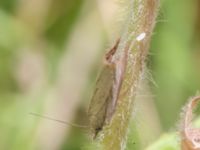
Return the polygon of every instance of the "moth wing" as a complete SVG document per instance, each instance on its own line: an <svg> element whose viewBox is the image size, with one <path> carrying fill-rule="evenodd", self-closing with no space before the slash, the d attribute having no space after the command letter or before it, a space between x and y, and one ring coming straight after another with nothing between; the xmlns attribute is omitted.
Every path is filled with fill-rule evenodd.
<svg viewBox="0 0 200 150"><path fill-rule="evenodd" d="M94 133L101 129L105 121L106 114L109 101L111 101L112 97L112 88L114 80L114 70L111 66L107 65L104 65L98 77L96 84L96 88L94 92L89 106L88 113L90 124L90 126Z"/></svg>

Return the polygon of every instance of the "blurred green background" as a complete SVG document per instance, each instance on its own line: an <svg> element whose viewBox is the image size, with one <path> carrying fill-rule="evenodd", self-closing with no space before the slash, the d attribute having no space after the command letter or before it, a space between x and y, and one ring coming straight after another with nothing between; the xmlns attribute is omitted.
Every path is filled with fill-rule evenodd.
<svg viewBox="0 0 200 150"><path fill-rule="evenodd" d="M83 129L79 129L69 126L30 115L29 113L32 112L58 119L85 125L87 122L87 115L86 115L91 93L95 83L95 79L105 50L112 46L116 39L119 37L124 18L125 11L125 7L122 0L0 0L0 150L73 150L86 149L91 142L88 131ZM127 149L142 149L158 138L162 133L173 130L177 130L177 123L180 119L180 115L181 109L189 97L197 94L200 87L200 0L162 0L159 14L155 31L154 30L149 56L147 60L147 67L140 88L139 88L130 130Z"/></svg>

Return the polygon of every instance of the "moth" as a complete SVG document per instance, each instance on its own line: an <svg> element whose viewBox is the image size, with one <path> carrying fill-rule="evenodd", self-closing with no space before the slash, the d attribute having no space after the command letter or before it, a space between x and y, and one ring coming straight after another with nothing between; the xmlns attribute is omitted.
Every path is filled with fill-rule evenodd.
<svg viewBox="0 0 200 150"><path fill-rule="evenodd" d="M120 39L118 39L113 47L105 54L104 59L103 65L97 79L95 89L92 96L89 106L88 111L89 125L85 126L80 125L63 121L48 117L48 116L41 115L34 113L29 113L32 115L44 118L62 123L75 127L82 128L90 129L90 130L93 135L93 139L95 139L97 135L102 129L104 125L108 124L112 117L113 113L114 113L117 102L117 98L121 85L126 61L126 57L122 57L121 61L116 61L116 59L113 59L117 49L120 42ZM125 49L128 50L128 47Z"/></svg>
<svg viewBox="0 0 200 150"><path fill-rule="evenodd" d="M104 59L103 65L99 74L96 82L96 86L93 94L91 100L88 110L89 124L90 129L93 135L93 138L95 138L99 132L100 131L101 131L104 125L109 122L110 119L113 111L114 111L113 105L111 104L115 103L114 96L114 90L115 90L114 86L116 82L116 65L114 60L113 62L113 57L118 47L120 40L117 40L116 44L114 46L109 52L105 54Z"/></svg>

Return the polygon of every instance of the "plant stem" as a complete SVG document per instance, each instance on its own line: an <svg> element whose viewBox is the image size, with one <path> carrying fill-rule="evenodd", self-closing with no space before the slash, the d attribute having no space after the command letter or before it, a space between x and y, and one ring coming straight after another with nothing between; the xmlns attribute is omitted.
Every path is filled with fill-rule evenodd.
<svg viewBox="0 0 200 150"><path fill-rule="evenodd" d="M126 142L129 123L131 117L135 95L138 87L139 81L142 75L145 63L145 59L148 52L149 45L152 32L155 24L155 20L157 15L157 11L159 6L159 0L129 0L129 12L127 20L125 24L119 45L114 58L118 61L115 68L119 71L121 68L119 67L125 67L124 72L122 80L122 84L117 98L117 103L115 111L109 124L105 126L100 136L99 145L105 150L124 150L126 146Z"/></svg>

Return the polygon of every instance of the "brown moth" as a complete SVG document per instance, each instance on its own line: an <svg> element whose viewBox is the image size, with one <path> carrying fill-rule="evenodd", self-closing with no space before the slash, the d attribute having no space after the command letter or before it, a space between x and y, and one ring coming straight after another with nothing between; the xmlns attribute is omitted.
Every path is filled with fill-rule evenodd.
<svg viewBox="0 0 200 150"><path fill-rule="evenodd" d="M113 109L110 107L113 100L113 96L114 90L113 86L115 82L116 65L113 61L112 59L118 47L120 40L118 40L115 45L104 57L105 60L100 72L96 82L96 89L95 89L92 97L91 100L88 111L89 122L89 126L94 138L96 137L99 131L101 131L106 122L108 114L109 109Z"/></svg>
<svg viewBox="0 0 200 150"><path fill-rule="evenodd" d="M89 128L93 135L94 139L97 135L102 129L105 124L109 123L115 110L117 102L118 96L121 86L125 69L129 44L125 47L125 49L123 57L117 59L113 59L113 55L114 56L119 44L120 40L119 38L113 48L111 48L109 52L105 54L104 58L104 62L99 75L96 82L96 87L92 96L88 110L89 125L88 126L84 126L52 118L47 116L41 115L34 113L29 113L32 115L48 119L49 120L55 121L72 126L73 127L84 128L88 129Z"/></svg>

